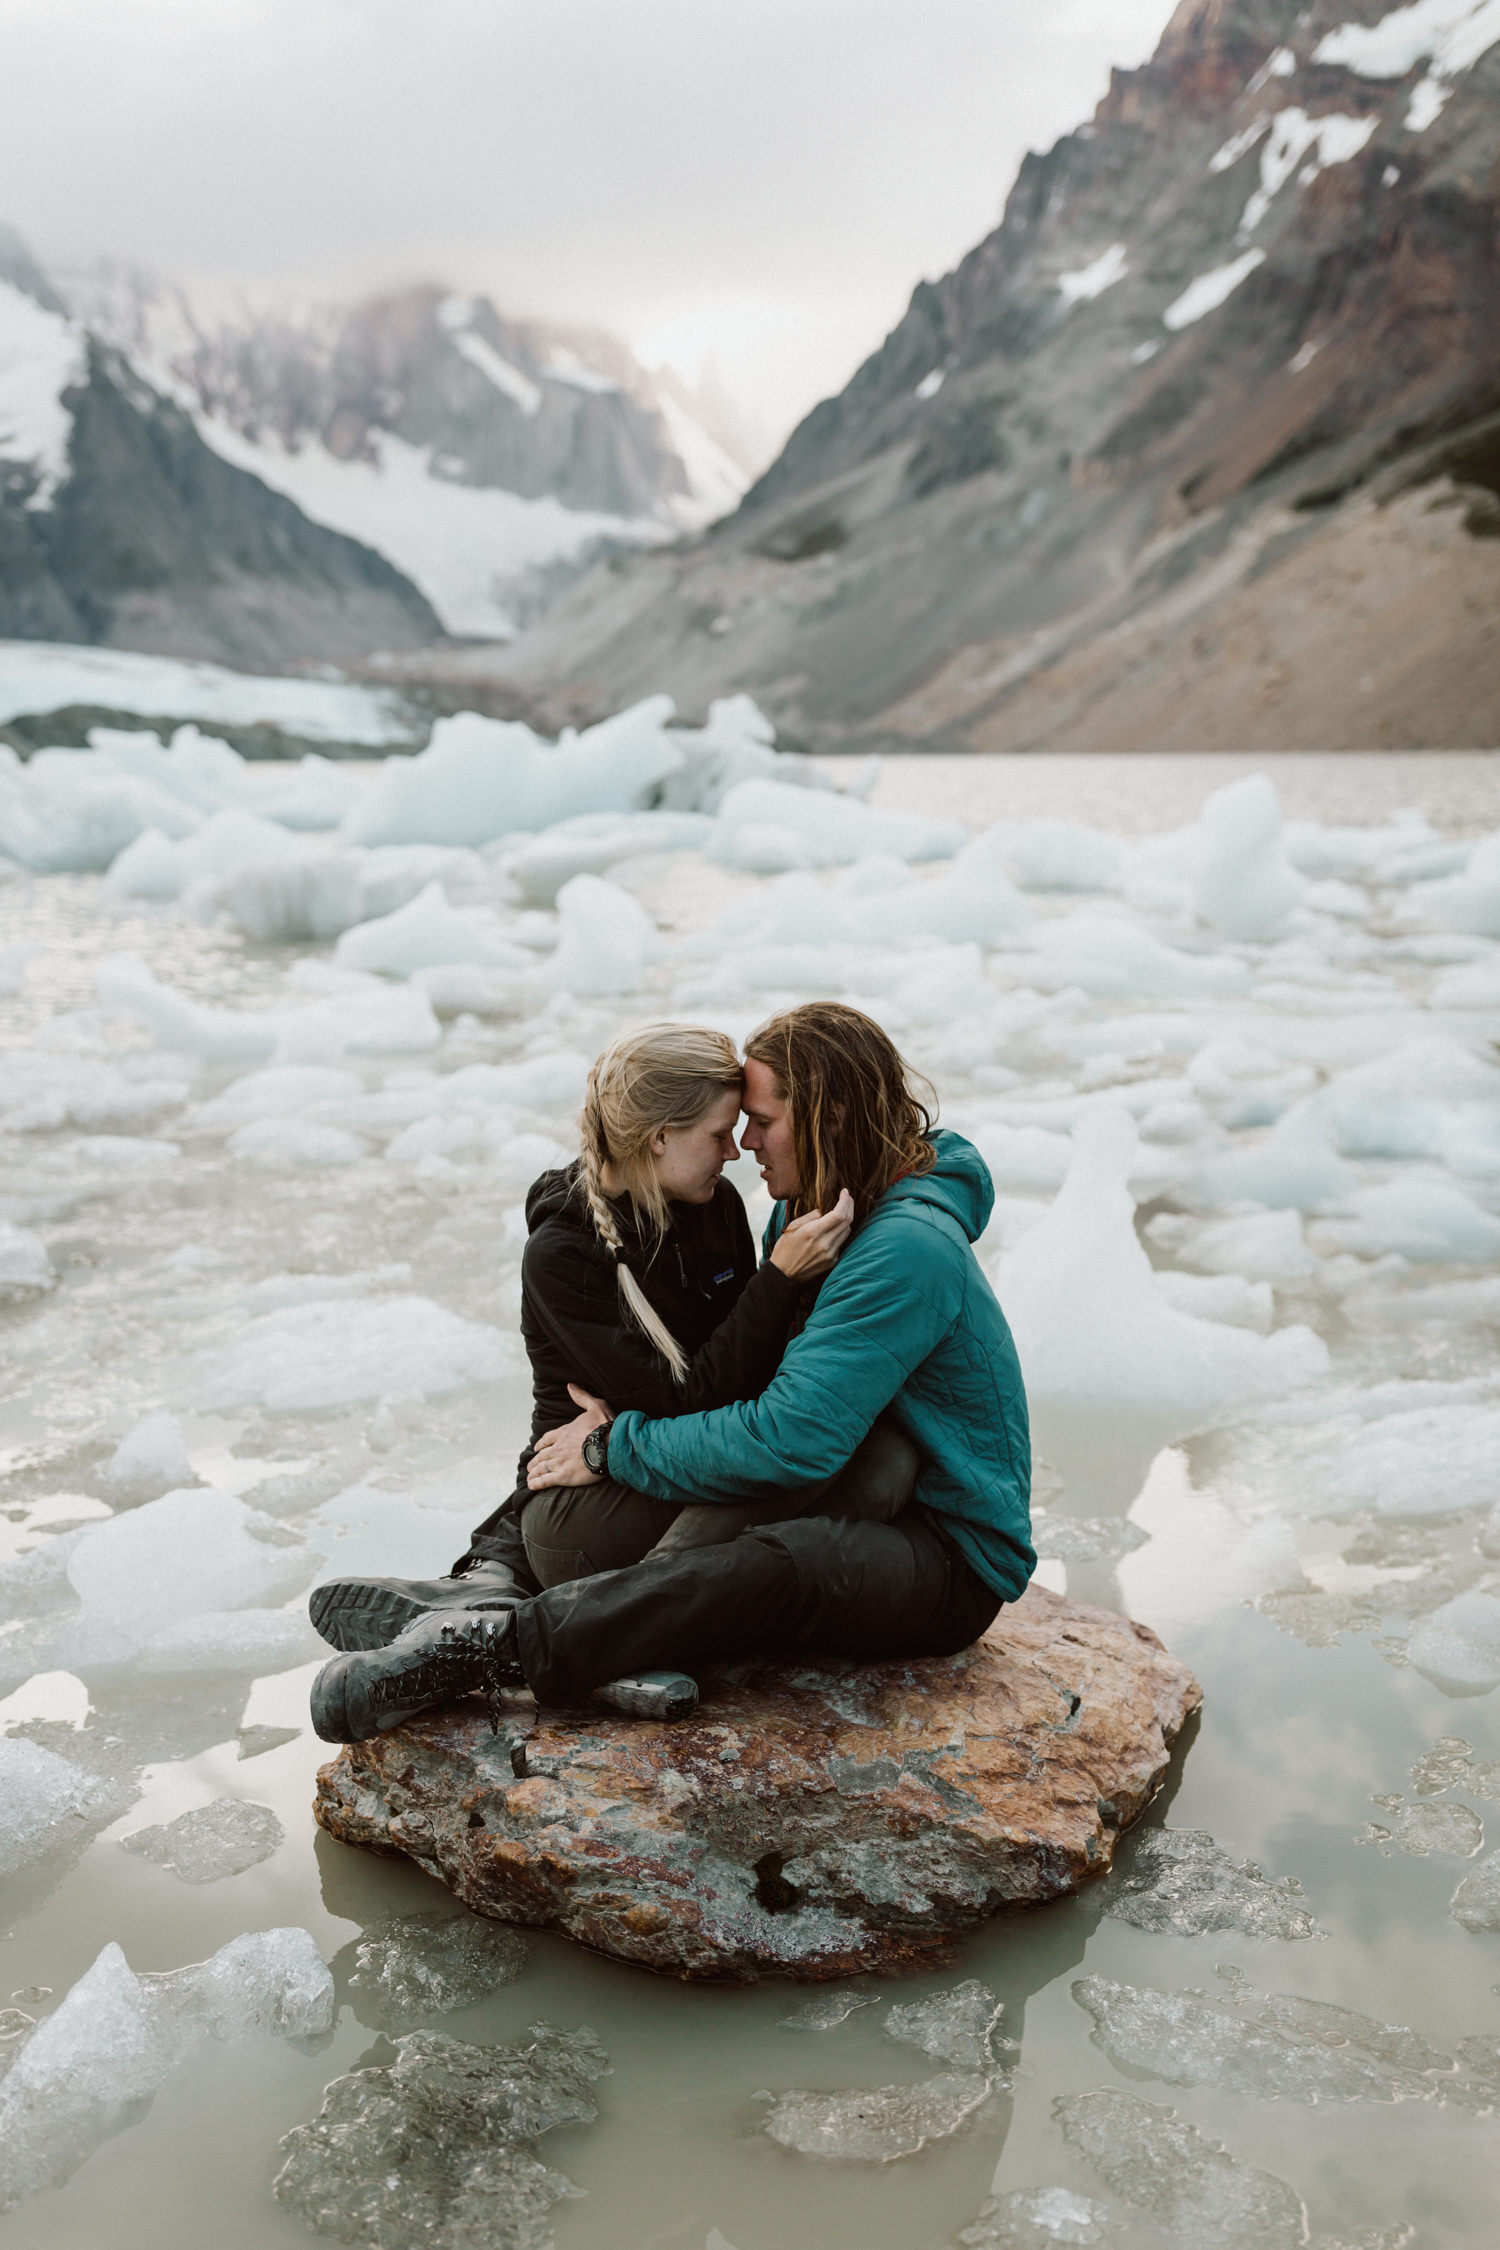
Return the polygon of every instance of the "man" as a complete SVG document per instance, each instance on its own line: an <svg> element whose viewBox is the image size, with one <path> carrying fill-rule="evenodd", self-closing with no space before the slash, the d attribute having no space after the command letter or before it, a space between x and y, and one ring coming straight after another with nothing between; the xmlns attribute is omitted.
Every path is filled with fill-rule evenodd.
<svg viewBox="0 0 1500 2250"><path fill-rule="evenodd" d="M813 1003L772 1020L747 1043L744 1139L777 1203L766 1242L798 1211L830 1208L841 1186L854 1196L855 1231L768 1387L755 1400L664 1421L627 1411L611 1420L602 1400L538 1443L527 1476L533 1490L606 1478L670 1503L732 1503L820 1484L842 1466L881 1413L915 1443L921 1457L913 1504L890 1524L807 1516L749 1529L725 1545L665 1554L528 1597L518 1589L491 1597L505 1606L432 1609L382 1649L346 1654L324 1669L314 1696L315 1723L328 1740L357 1740L399 1724L416 1709L484 1685L527 1684L544 1703L565 1703L622 1674L799 1650L871 1660L948 1655L969 1644L1025 1586L1036 1563L1029 1532L1029 1445L1024 1389L1010 1332L972 1248L991 1212L994 1189L979 1154L956 1134L935 1131L894 1046L873 1019L837 1003Z"/></svg>

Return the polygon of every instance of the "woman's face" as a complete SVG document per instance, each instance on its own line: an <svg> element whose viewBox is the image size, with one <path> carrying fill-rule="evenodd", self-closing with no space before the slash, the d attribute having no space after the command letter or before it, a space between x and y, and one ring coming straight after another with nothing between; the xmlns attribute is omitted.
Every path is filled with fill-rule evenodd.
<svg viewBox="0 0 1500 2250"><path fill-rule="evenodd" d="M651 1158L659 1182L668 1200L704 1205L711 1199L725 1164L735 1160L739 1154L734 1135L740 1107L739 1091L727 1088L701 1120L691 1126L665 1129L651 1143Z"/></svg>

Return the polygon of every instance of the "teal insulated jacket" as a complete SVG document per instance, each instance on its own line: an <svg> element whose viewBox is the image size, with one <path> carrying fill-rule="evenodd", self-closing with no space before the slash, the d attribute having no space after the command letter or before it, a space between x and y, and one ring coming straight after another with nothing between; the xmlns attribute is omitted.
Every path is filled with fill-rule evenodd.
<svg viewBox="0 0 1500 2250"><path fill-rule="evenodd" d="M935 1169L898 1182L881 1197L821 1286L805 1328L790 1343L775 1376L760 1397L669 1421L626 1410L612 1423L609 1474L634 1489L671 1502L734 1501L816 1484L839 1470L882 1411L908 1435L922 1453L915 1498L937 1515L974 1569L1005 1600L1018 1598L1035 1567L1029 1520L1030 1456L1027 1407L1019 1362L1007 1322L971 1247L988 1222L995 1195L988 1169L974 1146L951 1131L937 1131ZM766 1235L772 1242L786 1215L779 1204Z"/></svg>

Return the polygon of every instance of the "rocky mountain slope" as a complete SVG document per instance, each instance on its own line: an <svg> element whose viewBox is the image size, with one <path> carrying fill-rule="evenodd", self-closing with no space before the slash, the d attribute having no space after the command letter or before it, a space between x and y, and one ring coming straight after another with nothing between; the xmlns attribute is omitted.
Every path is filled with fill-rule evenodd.
<svg viewBox="0 0 1500 2250"><path fill-rule="evenodd" d="M338 659L427 643L441 635L440 621L417 588L379 553L309 519L293 503L205 446L190 416L142 381L128 361L78 323L15 237L0 237L0 638L79 641L257 665L303 658Z"/></svg>
<svg viewBox="0 0 1500 2250"><path fill-rule="evenodd" d="M916 289L906 316L840 395L812 411L730 520L690 547L592 575L519 644L504 672L513 691L578 714L663 685L687 707L745 687L805 746L1051 747L1230 743L1248 748L1500 738L1500 273L1500 0L1183 0L1149 65L1116 75L1093 120L1023 165L1000 226L947 277Z"/></svg>
<svg viewBox="0 0 1500 2250"><path fill-rule="evenodd" d="M655 544L733 510L764 457L712 382L695 393L667 374L647 372L615 337L508 318L488 299L420 283L351 303L255 309L242 303L213 305L128 270L104 265L65 276L66 293L95 333L108 338L190 415L209 446L295 500L312 516L370 542L422 585L450 632L507 639L594 556Z"/></svg>

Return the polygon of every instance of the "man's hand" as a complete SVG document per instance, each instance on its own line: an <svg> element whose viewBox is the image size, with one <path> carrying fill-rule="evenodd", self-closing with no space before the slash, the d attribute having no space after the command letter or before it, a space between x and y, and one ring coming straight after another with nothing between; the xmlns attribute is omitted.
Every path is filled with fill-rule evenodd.
<svg viewBox="0 0 1500 2250"><path fill-rule="evenodd" d="M582 1443L589 1432L614 1418L607 1403L570 1383L569 1395L581 1411L575 1420L544 1435L538 1443L528 1467L527 1482L531 1491L553 1486L584 1486L600 1480L582 1459Z"/></svg>
<svg viewBox="0 0 1500 2250"><path fill-rule="evenodd" d="M771 1251L769 1262L798 1282L819 1279L831 1270L852 1231L855 1204L848 1190L841 1190L835 1206L827 1213L808 1213L788 1223Z"/></svg>

